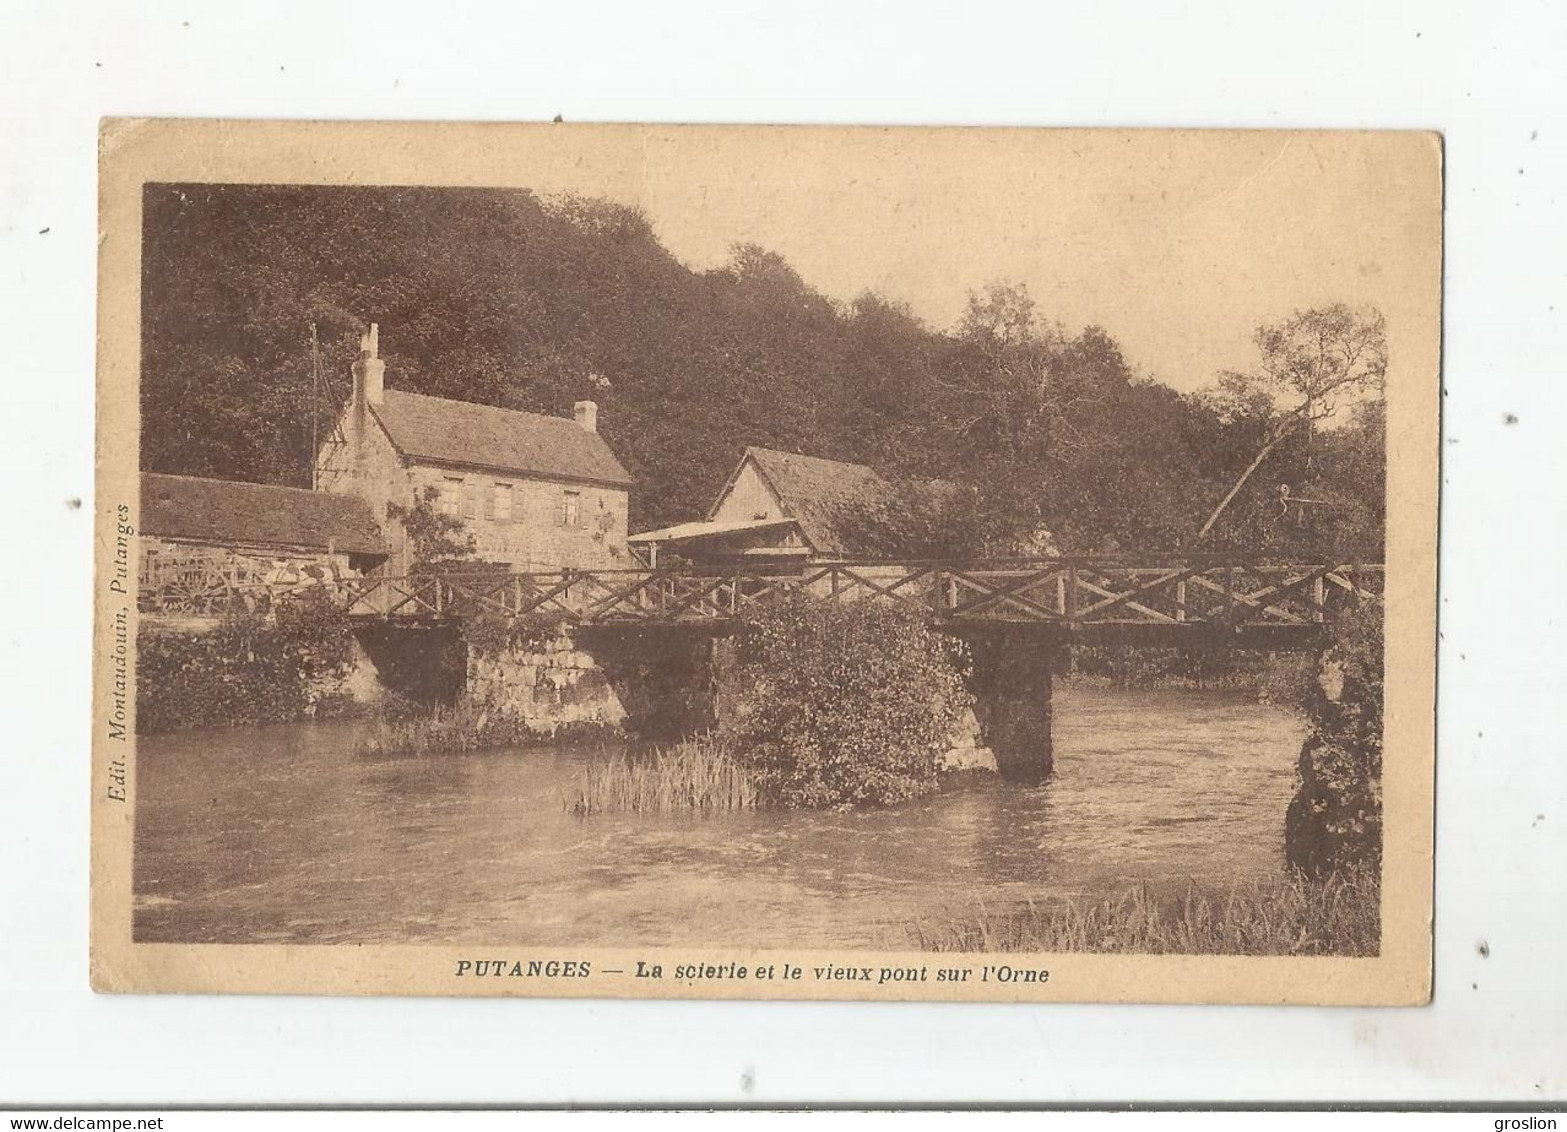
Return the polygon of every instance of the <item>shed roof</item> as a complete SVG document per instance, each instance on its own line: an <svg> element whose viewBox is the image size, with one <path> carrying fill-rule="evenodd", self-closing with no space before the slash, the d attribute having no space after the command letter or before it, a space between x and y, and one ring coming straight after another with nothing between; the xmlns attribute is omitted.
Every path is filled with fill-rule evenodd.
<svg viewBox="0 0 1567 1132"><path fill-rule="evenodd" d="M357 497L281 486L151 473L142 473L140 532L150 536L222 545L250 545L376 555L389 553L368 503Z"/></svg>
<svg viewBox="0 0 1567 1132"><path fill-rule="evenodd" d="M740 466L751 460L774 490L786 515L796 520L802 532L818 553L847 556L880 555L909 537L916 513L936 508L941 496L956 489L940 481L894 484L867 465L802 455L749 446Z"/></svg>
<svg viewBox="0 0 1567 1132"><path fill-rule="evenodd" d="M795 525L796 520L788 518L754 520L692 521L631 535L627 541L637 544L660 542L675 542L696 540L761 529Z"/></svg>
<svg viewBox="0 0 1567 1132"><path fill-rule="evenodd" d="M384 390L382 401L371 408L395 446L406 456L452 464L499 469L548 478L585 481L629 488L632 479L599 434L582 427L572 419L536 414L394 390Z"/></svg>

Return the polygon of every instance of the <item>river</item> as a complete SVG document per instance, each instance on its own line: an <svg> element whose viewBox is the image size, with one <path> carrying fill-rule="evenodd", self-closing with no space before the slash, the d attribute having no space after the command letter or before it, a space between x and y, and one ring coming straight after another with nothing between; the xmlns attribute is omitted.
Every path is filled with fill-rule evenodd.
<svg viewBox="0 0 1567 1132"><path fill-rule="evenodd" d="M606 746L549 747L448 756L369 759L353 755L355 724L311 724L140 737L138 745L135 860L136 938L140 941L346 943L403 942L556 945L907 947L909 923L975 908L1063 898L1099 901L1138 883L1214 889L1281 870L1284 822L1304 721L1239 694L1182 690L1123 692L1062 684L1055 697L1055 775L1036 789L995 783L939 795L888 811L570 816L565 807L584 761L614 753Z"/></svg>

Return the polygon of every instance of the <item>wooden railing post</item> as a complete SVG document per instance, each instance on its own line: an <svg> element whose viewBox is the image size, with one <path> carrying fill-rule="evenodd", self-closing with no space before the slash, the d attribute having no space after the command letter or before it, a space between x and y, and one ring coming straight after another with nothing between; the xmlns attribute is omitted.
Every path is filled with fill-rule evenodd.
<svg viewBox="0 0 1567 1132"><path fill-rule="evenodd" d="M1068 565L1066 600L1064 614L1064 621L1069 628L1076 628L1078 601L1078 567L1076 562L1072 561Z"/></svg>
<svg viewBox="0 0 1567 1132"><path fill-rule="evenodd" d="M1176 585L1176 621L1183 624L1186 620L1187 608L1187 582L1183 577Z"/></svg>

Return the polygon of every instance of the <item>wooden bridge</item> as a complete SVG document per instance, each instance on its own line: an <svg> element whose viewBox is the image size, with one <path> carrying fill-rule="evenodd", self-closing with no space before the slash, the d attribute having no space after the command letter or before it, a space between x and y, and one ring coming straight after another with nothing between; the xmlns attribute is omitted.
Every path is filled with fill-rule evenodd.
<svg viewBox="0 0 1567 1132"><path fill-rule="evenodd" d="M280 596L321 589L352 617L407 622L440 622L487 614L509 617L553 616L570 623L599 626L694 625L725 631L749 610L798 594L812 600L845 604L863 601L903 604L926 612L936 624L956 631L1008 624L1044 626L1069 639L1196 644L1203 636L1256 647L1305 647L1320 637L1322 627L1361 602L1381 602L1383 566L1333 562L1273 562L1236 558L1151 557L1012 559L963 563L846 561L808 565L791 573L665 569L426 575L393 577L228 577L209 566L197 576L164 567L157 577L144 577L139 603L144 614L211 618L239 608L265 613Z"/></svg>

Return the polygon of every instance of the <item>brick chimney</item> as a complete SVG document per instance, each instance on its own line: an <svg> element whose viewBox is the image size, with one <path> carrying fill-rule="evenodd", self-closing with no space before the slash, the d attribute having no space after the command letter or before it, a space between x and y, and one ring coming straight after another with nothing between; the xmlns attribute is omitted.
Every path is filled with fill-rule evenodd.
<svg viewBox="0 0 1567 1132"><path fill-rule="evenodd" d="M378 357L378 324L372 323L368 331L361 336L361 354L352 366L353 382L353 400L356 407L382 404L383 396L385 363Z"/></svg>
<svg viewBox="0 0 1567 1132"><path fill-rule="evenodd" d="M598 407L596 402L591 400L582 400L576 402L574 406L574 416L577 424L588 431L597 433L597 415Z"/></svg>

